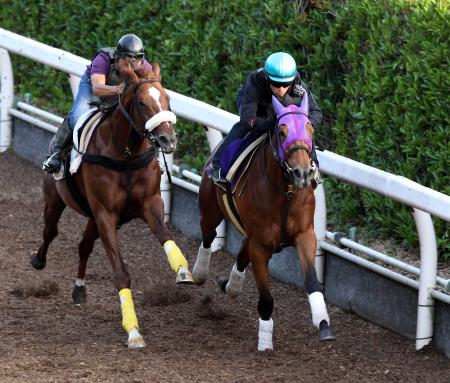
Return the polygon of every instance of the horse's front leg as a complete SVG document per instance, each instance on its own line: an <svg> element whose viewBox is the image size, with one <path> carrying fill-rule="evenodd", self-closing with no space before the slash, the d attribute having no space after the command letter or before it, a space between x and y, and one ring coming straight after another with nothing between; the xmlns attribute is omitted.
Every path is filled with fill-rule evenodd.
<svg viewBox="0 0 450 383"><path fill-rule="evenodd" d="M128 348L140 348L145 347L145 342L139 332L139 327L132 297L130 286L130 277L120 254L117 232L118 219L116 214L103 211L99 212L97 211L95 215L96 222L99 234L112 267L115 285L119 293L122 315L122 322L123 328L128 332Z"/></svg>
<svg viewBox="0 0 450 383"><path fill-rule="evenodd" d="M254 241L250 240L249 247L249 254L252 265L256 283L259 293L258 310L260 317L259 322L258 345L258 351L273 350L273 343L272 339L273 329L273 321L271 317L273 310L273 300L269 288L269 270L268 265L271 255L271 251L263 247Z"/></svg>
<svg viewBox="0 0 450 383"><path fill-rule="evenodd" d="M171 233L164 222L164 206L162 198L158 195L156 195L145 200L144 207L143 218L152 232L156 235L166 254L169 263L173 271L177 274L176 283L189 284L195 282L190 271L188 262L175 242Z"/></svg>
<svg viewBox="0 0 450 383"><path fill-rule="evenodd" d="M312 313L312 320L315 327L319 330L320 340L334 340L335 337L330 326L330 321L320 283L317 277L315 265L315 257L317 246L317 240L313 228L311 228L302 233L299 234L296 239L296 247L300 257L300 262L305 280L305 287L308 294Z"/></svg>

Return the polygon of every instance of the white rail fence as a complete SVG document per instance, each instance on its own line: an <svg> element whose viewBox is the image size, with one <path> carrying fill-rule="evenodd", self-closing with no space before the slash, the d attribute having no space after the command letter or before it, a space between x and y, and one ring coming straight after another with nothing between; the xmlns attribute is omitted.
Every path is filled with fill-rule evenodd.
<svg viewBox="0 0 450 383"><path fill-rule="evenodd" d="M402 283L419 290L417 312L416 349L420 349L431 341L433 334L433 298L450 304L450 295L436 289L438 284L449 291L449 280L437 276L437 246L431 215L450 222L450 196L420 185L406 178L388 173L343 157L328 151L318 152L322 173L390 198L413 208L413 214L420 241L420 269L399 261L349 240L326 230L326 217L325 194L322 184L317 190L316 199L315 229L319 242L318 254L325 250ZM51 132L55 132L58 127L50 123L60 124L62 118L22 102L18 102L14 108L13 73L9 53L14 53L68 73L72 91L75 97L79 80L90 61L85 59L0 28L0 152L7 150L11 146L12 132L12 116L22 119ZM171 98L171 107L178 117L182 117L205 126L208 140L211 150L222 138L222 133L228 133L232 125L238 121L238 116L169 90ZM169 155L168 166L180 176L172 178L174 184L197 193L200 176L173 164L173 158ZM408 272L419 276L419 282L367 260L326 241L329 239ZM166 221L170 218L170 185L165 175L160 183L165 206ZM213 251L221 248L224 244L226 228L224 221L218 229L218 237L213 244ZM323 257L318 256L317 267L319 279L323 282Z"/></svg>

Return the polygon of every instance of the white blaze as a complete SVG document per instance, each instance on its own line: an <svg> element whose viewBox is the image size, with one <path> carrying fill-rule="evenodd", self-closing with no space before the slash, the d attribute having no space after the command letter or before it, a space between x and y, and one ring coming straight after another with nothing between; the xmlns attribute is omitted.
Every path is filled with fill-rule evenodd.
<svg viewBox="0 0 450 383"><path fill-rule="evenodd" d="M160 94L161 94L159 90L155 87L151 87L149 90L149 92L150 96L154 99L160 111L162 110L162 106L160 100Z"/></svg>

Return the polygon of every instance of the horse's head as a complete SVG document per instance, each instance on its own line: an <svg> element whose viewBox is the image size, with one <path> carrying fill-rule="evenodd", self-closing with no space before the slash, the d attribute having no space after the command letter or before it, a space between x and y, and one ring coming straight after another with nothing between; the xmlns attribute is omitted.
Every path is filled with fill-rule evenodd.
<svg viewBox="0 0 450 383"><path fill-rule="evenodd" d="M277 143L277 150L282 166L291 182L293 182L296 188L302 188L310 185L314 174L311 157L312 145L312 140L314 129L308 118L308 97L305 92L301 106L291 105L285 107L272 95L272 102L278 118L275 132Z"/></svg>
<svg viewBox="0 0 450 383"><path fill-rule="evenodd" d="M136 123L136 129L138 133L142 135L146 133L152 140L153 138L165 153L171 153L175 150L177 142L177 134L174 128L176 121L176 116L170 109L170 97L160 83L160 68L158 63L152 62L153 71L150 71L143 67L133 71L130 67L120 68L121 74L127 84L126 93L130 94L132 98L132 102L130 110L133 119Z"/></svg>

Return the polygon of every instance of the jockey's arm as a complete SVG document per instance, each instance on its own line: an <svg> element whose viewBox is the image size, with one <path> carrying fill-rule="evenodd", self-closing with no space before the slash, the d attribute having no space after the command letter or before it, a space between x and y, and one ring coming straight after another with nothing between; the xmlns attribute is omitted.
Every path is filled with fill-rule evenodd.
<svg viewBox="0 0 450 383"><path fill-rule="evenodd" d="M106 76L102 74L93 74L91 77L92 88L94 96L103 97L107 96L111 96L122 93L124 88L124 82L116 86L106 85Z"/></svg>

